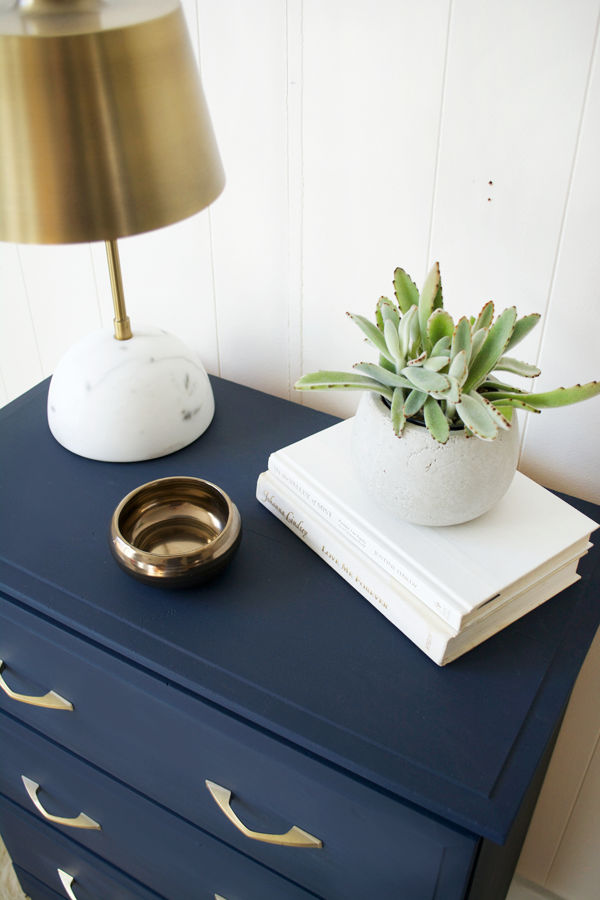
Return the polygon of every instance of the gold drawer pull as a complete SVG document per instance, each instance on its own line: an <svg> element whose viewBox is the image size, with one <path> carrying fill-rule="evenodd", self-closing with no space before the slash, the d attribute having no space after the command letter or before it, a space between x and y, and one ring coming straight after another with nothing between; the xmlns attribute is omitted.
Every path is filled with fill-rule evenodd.
<svg viewBox="0 0 600 900"><path fill-rule="evenodd" d="M37 783L27 777L22 775L22 780L29 796L36 808L45 819L56 824L77 828L101 830L101 826L96 822L84 813L80 813L76 818L65 818L52 815L45 810L39 800L37 794L39 787Z"/></svg>
<svg viewBox="0 0 600 900"><path fill-rule="evenodd" d="M231 807L231 791L207 780L205 784L220 809L239 831L249 838L263 842L292 847L319 848L323 846L322 841L316 838L297 826L293 826L286 834L272 834L255 832L247 828L237 816Z"/></svg>
<svg viewBox="0 0 600 900"><path fill-rule="evenodd" d="M71 900L77 900L77 899L72 889L72 885L74 882L74 878L66 872L58 868L58 874L65 892L70 899Z"/></svg>
<svg viewBox="0 0 600 900"><path fill-rule="evenodd" d="M0 687L7 696L12 699L24 703L40 707L67 710L73 710L72 704L52 690L43 696L30 696L14 692L8 685L1 674L0 675ZM4 670L4 662L0 659L0 674Z"/></svg>

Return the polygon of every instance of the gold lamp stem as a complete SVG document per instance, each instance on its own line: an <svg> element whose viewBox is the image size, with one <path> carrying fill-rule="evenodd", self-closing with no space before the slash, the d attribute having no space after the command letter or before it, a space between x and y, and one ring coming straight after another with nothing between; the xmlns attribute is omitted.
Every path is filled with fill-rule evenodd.
<svg viewBox="0 0 600 900"><path fill-rule="evenodd" d="M129 340L132 336L130 321L126 311L119 254L116 240L106 240L105 244L108 261L115 316L113 321L114 323L114 335L117 340Z"/></svg>

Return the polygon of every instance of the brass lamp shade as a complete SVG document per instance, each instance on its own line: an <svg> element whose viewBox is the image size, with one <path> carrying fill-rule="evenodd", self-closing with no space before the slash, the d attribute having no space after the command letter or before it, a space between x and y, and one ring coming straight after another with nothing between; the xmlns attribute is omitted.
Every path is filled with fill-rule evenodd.
<svg viewBox="0 0 600 900"><path fill-rule="evenodd" d="M113 239L162 227L189 216L209 205L222 192L224 175L181 8L174 0L122 0L116 3L79 0L24 0L0 16L0 240L21 243L71 243Z"/></svg>

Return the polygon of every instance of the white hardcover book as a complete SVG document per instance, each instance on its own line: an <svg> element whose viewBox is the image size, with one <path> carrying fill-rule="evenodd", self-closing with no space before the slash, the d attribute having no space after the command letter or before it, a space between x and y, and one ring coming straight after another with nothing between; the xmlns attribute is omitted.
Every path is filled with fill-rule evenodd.
<svg viewBox="0 0 600 900"><path fill-rule="evenodd" d="M272 453L268 462L268 469L336 532L366 555L457 631L479 618L482 607L499 608L566 562L581 555L590 547L589 536L598 524L518 471L507 493L492 510L470 522L453 526L429 527L404 522L372 501L355 474L350 456L353 420L348 419Z"/></svg>
<svg viewBox="0 0 600 900"><path fill-rule="evenodd" d="M272 474L267 472L260 475L257 484L257 499L407 637L438 665L442 666L454 660L578 580L577 567L580 556L563 564L543 580L521 592L507 607L491 611L458 633L395 579L341 535L330 528L325 521Z"/></svg>

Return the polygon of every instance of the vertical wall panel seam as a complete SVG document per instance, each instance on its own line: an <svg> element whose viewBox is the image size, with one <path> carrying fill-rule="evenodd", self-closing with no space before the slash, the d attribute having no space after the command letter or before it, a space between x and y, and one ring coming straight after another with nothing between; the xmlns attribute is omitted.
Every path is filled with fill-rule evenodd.
<svg viewBox="0 0 600 900"><path fill-rule="evenodd" d="M427 257L425 261L424 276L428 272L433 260L431 259L434 215L438 181L442 139L443 122L446 94L447 71L452 20L453 4L454 0L449 0L448 8L446 41L444 53L444 60L442 74L442 82L439 111L437 144L436 149L431 197L429 231L427 247Z"/></svg>
<svg viewBox="0 0 600 900"><path fill-rule="evenodd" d="M31 308L29 293L25 276L23 264L19 246L17 244L16 248L18 263L23 285L25 295L27 312L31 325L39 368L43 377L45 374L37 332L35 321Z"/></svg>
<svg viewBox="0 0 600 900"><path fill-rule="evenodd" d="M98 315L99 328L101 328L103 323L102 306L95 262L91 244L89 244L88 247L95 289L96 299L96 307Z"/></svg>
<svg viewBox="0 0 600 900"><path fill-rule="evenodd" d="M214 336L216 352L217 368L216 376L221 376L221 363L220 340L218 318L218 308L216 282L216 271L214 250L213 229L212 215L210 206L206 209L209 244L209 254L211 290L214 315ZM198 7L198 0L194 0L196 27L196 41L198 53L200 77L203 85L201 68L202 52L202 48L200 36L200 15Z"/></svg>
<svg viewBox="0 0 600 900"><path fill-rule="evenodd" d="M598 52L598 44L600 32L600 6L596 21L595 33L591 51L585 87L583 93L580 116L575 137L572 159L556 245L556 250L551 270L545 306L545 311L540 324L540 330L535 364L539 366L541 360L545 337L550 315L558 265L564 240L565 228L580 149L582 133L588 105L591 83ZM520 442L519 460L522 455L525 446L528 429L529 417L525 415Z"/></svg>
<svg viewBox="0 0 600 900"><path fill-rule="evenodd" d="M217 370L216 374L221 377L221 359L220 346L219 323L216 284L216 279L213 236L213 229L211 209L209 207L207 212L208 222L209 246L212 298L214 313L214 326L217 364Z"/></svg>
<svg viewBox="0 0 600 900"><path fill-rule="evenodd" d="M286 84L286 131L287 181L286 185L287 191L287 208L288 222L287 245L287 274L288 286L287 319L287 388L288 400L291 396L292 364L291 360L292 346L292 318L291 309L293 293L293 267L292 262L293 256L291 223L292 209L292 181L290 149L291 145L290 127L290 119L291 115L290 102L290 0L286 0L285 7L285 32Z"/></svg>
<svg viewBox="0 0 600 900"><path fill-rule="evenodd" d="M303 24L303 0L286 0L285 13L286 41L286 103L287 205L288 227L287 241L288 270L287 297L287 386L288 398L300 403L304 403L304 396L293 391L293 384L302 371L304 356L303 327L303 302L304 294L303 271L303 245L304 171L303 68L304 41ZM295 97L291 91L292 79L296 84Z"/></svg>

